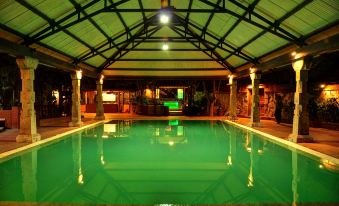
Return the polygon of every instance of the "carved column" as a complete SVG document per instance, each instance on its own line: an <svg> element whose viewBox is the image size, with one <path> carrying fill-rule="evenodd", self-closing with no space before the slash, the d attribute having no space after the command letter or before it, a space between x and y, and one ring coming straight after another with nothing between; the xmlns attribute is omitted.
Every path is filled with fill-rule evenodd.
<svg viewBox="0 0 339 206"><path fill-rule="evenodd" d="M296 89L294 97L294 103L295 107L294 110L293 127L292 132L289 136L289 140L295 142L312 142L312 138L309 135L309 124L308 101L307 87L308 75L308 67L311 62L310 56L305 59L301 59L292 63L293 68L296 74Z"/></svg>
<svg viewBox="0 0 339 206"><path fill-rule="evenodd" d="M18 66L20 70L22 83L22 89L20 95L20 99L22 107L20 115L20 125L19 134L16 138L16 142L35 142L40 140L41 136L37 133L36 116L34 105L35 101L34 83L35 75L35 70L38 65L38 60L30 57L23 57L16 60Z"/></svg>
<svg viewBox="0 0 339 206"><path fill-rule="evenodd" d="M73 73L71 73L72 85L72 114L71 121L69 124L69 126L77 127L81 127L82 126L81 115L80 92L80 87L82 75L82 73L80 70Z"/></svg>
<svg viewBox="0 0 339 206"><path fill-rule="evenodd" d="M229 78L230 92L229 111L229 115L231 120L236 120L237 118L237 80L235 80L233 75L232 74Z"/></svg>
<svg viewBox="0 0 339 206"><path fill-rule="evenodd" d="M260 102L259 85L261 76L262 75L254 72L250 74L250 75L252 82L252 102L251 115L250 126L253 127L259 127L260 125Z"/></svg>
<svg viewBox="0 0 339 206"><path fill-rule="evenodd" d="M99 79L96 82L97 91L96 104L96 115L95 119L98 120L104 120L105 118L104 114L103 99L102 95L103 81L104 76L102 74Z"/></svg>

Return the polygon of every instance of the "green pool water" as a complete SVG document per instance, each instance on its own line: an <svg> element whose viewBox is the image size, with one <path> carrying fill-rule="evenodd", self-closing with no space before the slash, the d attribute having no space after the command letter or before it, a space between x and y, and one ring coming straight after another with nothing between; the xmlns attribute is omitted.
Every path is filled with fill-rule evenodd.
<svg viewBox="0 0 339 206"><path fill-rule="evenodd" d="M107 204L251 204L265 203L269 204L284 203L339 203L339 174L337 166L332 166L324 160L320 160L292 149L288 149L272 142L265 138L219 121L179 121L175 123L167 121L112 121L110 123L69 135L56 142L33 149L0 163L0 201L19 202L72 203Z"/></svg>

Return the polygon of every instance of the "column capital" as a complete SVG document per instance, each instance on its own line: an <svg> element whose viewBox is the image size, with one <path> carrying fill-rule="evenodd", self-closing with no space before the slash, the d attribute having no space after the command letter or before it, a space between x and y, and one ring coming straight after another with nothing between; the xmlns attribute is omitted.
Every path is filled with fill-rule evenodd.
<svg viewBox="0 0 339 206"><path fill-rule="evenodd" d="M296 71L305 70L309 70L309 68L313 58L311 57L313 56L304 56L306 57L295 58L297 59L293 60L292 65L293 69Z"/></svg>
<svg viewBox="0 0 339 206"><path fill-rule="evenodd" d="M105 75L102 74L98 75L98 76L96 80L96 84L98 85L102 85L103 83L104 76Z"/></svg>
<svg viewBox="0 0 339 206"><path fill-rule="evenodd" d="M260 79L261 78L261 74L256 72L257 73L252 73L251 72L250 77L252 81L256 79Z"/></svg>
<svg viewBox="0 0 339 206"><path fill-rule="evenodd" d="M236 79L235 80L236 76L235 74L230 74L229 76L228 74L229 80L229 85L232 85L230 84L236 83L237 80Z"/></svg>
<svg viewBox="0 0 339 206"><path fill-rule="evenodd" d="M24 70L31 70L29 69L35 70L37 68L39 61L40 60L27 56L23 56L25 57L18 57L16 60L17 64L19 68L19 69Z"/></svg>
<svg viewBox="0 0 339 206"><path fill-rule="evenodd" d="M81 70L77 70L71 73L70 74L72 80L81 80L82 78L82 71Z"/></svg>

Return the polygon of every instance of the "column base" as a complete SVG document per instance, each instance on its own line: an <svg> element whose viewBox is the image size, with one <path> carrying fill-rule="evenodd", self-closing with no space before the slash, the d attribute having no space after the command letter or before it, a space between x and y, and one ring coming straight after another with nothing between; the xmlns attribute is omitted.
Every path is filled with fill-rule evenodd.
<svg viewBox="0 0 339 206"><path fill-rule="evenodd" d="M95 116L95 118L93 119L98 120L105 120L105 116L103 115L99 115L101 116Z"/></svg>
<svg viewBox="0 0 339 206"><path fill-rule="evenodd" d="M262 124L259 122L250 122L249 125L251 127L262 127Z"/></svg>
<svg viewBox="0 0 339 206"><path fill-rule="evenodd" d="M83 124L83 122L79 121L81 122L76 121L78 122L69 122L69 127L81 127Z"/></svg>
<svg viewBox="0 0 339 206"><path fill-rule="evenodd" d="M288 136L288 140L292 142L299 143L309 143L314 142L312 137L311 137L308 135L301 135L295 134L291 134Z"/></svg>
<svg viewBox="0 0 339 206"><path fill-rule="evenodd" d="M28 135L23 134L19 134L16 138L16 142L21 143L25 142L30 143L36 142L40 140L41 140L41 135L37 133L36 134Z"/></svg>

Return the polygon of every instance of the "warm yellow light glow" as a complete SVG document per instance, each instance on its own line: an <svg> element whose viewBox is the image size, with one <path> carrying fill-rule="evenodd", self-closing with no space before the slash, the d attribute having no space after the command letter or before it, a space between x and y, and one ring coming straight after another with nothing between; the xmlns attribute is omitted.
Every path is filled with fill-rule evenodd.
<svg viewBox="0 0 339 206"><path fill-rule="evenodd" d="M168 50L169 48L170 47L166 44L165 43L162 47L162 50Z"/></svg>
<svg viewBox="0 0 339 206"><path fill-rule="evenodd" d="M262 149L258 149L258 153L261 154L263 153L263 150Z"/></svg>
<svg viewBox="0 0 339 206"><path fill-rule="evenodd" d="M84 184L83 176L81 168L79 168L78 182L78 184L82 184L80 185Z"/></svg>
<svg viewBox="0 0 339 206"><path fill-rule="evenodd" d="M104 124L104 133L115 133L117 130L117 124Z"/></svg>
<svg viewBox="0 0 339 206"><path fill-rule="evenodd" d="M248 178L248 182L247 186L249 187L253 187L254 185L254 180L252 171L252 167L250 170L250 172Z"/></svg>
<svg viewBox="0 0 339 206"><path fill-rule="evenodd" d="M227 160L227 165L231 166L232 164L232 156L230 155L228 155Z"/></svg>
<svg viewBox="0 0 339 206"><path fill-rule="evenodd" d="M59 91L57 90L53 90L52 92L52 96L56 97L55 98L55 102L53 102L57 105L59 105L59 98L60 100L59 95Z"/></svg>
<svg viewBox="0 0 339 206"><path fill-rule="evenodd" d="M102 94L103 101L106 102L116 102L116 95L112 93L104 92Z"/></svg>
<svg viewBox="0 0 339 206"><path fill-rule="evenodd" d="M147 98L151 98L152 97L152 93L153 93L151 89L146 89L145 91L145 95Z"/></svg>
<svg viewBox="0 0 339 206"><path fill-rule="evenodd" d="M297 52L295 51L294 50L291 54L291 56L296 56Z"/></svg>
<svg viewBox="0 0 339 206"><path fill-rule="evenodd" d="M319 164L319 168L322 169L325 167L321 164Z"/></svg>
<svg viewBox="0 0 339 206"><path fill-rule="evenodd" d="M304 64L304 60L303 59L299 59L301 60L294 61L292 64L293 69L296 71L300 71L302 68Z"/></svg>
<svg viewBox="0 0 339 206"><path fill-rule="evenodd" d="M160 97L160 89L156 89L156 99L159 99Z"/></svg>
<svg viewBox="0 0 339 206"><path fill-rule="evenodd" d="M77 79L81 79L82 77L82 70L78 70L77 69L76 74Z"/></svg>
<svg viewBox="0 0 339 206"><path fill-rule="evenodd" d="M229 84L232 84L233 82L233 80L234 76L232 75L228 75L229 79Z"/></svg>
<svg viewBox="0 0 339 206"><path fill-rule="evenodd" d="M252 67L251 66L250 71L251 74L256 72L257 70L258 69Z"/></svg>
<svg viewBox="0 0 339 206"><path fill-rule="evenodd" d="M247 147L246 149L249 153L250 151L251 153L252 149L251 147Z"/></svg>
<svg viewBox="0 0 339 206"><path fill-rule="evenodd" d="M168 143L171 147L172 145L173 147L174 143L173 141L169 141Z"/></svg>
<svg viewBox="0 0 339 206"><path fill-rule="evenodd" d="M160 22L163 24L167 24L169 21L169 16L164 14L163 13L160 17Z"/></svg>
<svg viewBox="0 0 339 206"><path fill-rule="evenodd" d="M321 88L325 88L326 85L325 84L321 84L320 86Z"/></svg>
<svg viewBox="0 0 339 206"><path fill-rule="evenodd" d="M102 154L100 157L101 164L104 165L105 164L104 157Z"/></svg>
<svg viewBox="0 0 339 206"><path fill-rule="evenodd" d="M100 84L103 84L104 75L102 74L101 74L100 78L99 82L100 80Z"/></svg>

